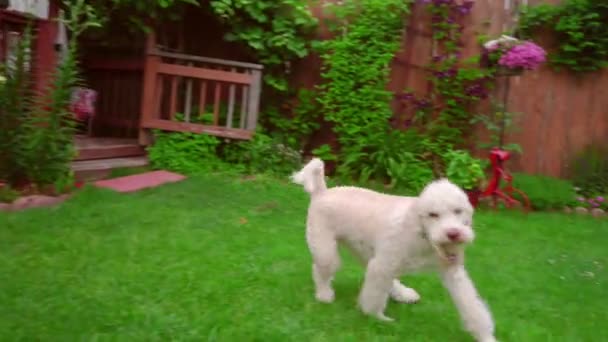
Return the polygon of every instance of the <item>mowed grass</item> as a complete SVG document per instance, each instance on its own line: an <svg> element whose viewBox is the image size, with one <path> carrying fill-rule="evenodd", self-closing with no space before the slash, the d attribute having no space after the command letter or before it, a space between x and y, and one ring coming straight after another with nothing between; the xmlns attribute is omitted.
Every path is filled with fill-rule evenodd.
<svg viewBox="0 0 608 342"><path fill-rule="evenodd" d="M89 187L59 207L0 215L0 341L413 341L473 341L463 330L457 314L446 292L434 274L405 277L405 281L421 293L422 301L415 305L390 303L387 312L396 322L384 323L365 317L356 309L356 298L364 272L345 252L345 265L334 280L338 298L332 306L314 302L310 260L304 238L304 223L308 197L298 186L266 179L249 181L223 176L206 176L134 194L119 194ZM469 248L467 263L471 275L495 316L500 341L608 341L608 326L605 321L608 304L608 221L546 213L532 214L481 212L476 215L477 242Z"/></svg>

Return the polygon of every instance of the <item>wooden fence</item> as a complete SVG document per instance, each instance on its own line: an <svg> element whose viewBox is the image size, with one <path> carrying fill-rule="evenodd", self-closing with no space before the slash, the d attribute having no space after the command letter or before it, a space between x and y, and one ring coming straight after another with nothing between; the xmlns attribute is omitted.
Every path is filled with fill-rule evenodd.
<svg viewBox="0 0 608 342"><path fill-rule="evenodd" d="M557 176L568 176L570 160L590 144L608 144L608 96L603 95L603 90L608 88L608 71L581 76L565 72L555 72L548 65L541 69L510 79L510 92L507 104L510 112L522 113L514 124L518 129L508 133L505 140L509 143L517 143L523 148L523 153L509 162L509 168L529 173ZM401 48L393 62L389 89L396 92L409 88L420 94L426 94L429 88L425 66L429 63L433 48L430 32L430 18L423 5L417 2L409 19ZM515 24L517 11L522 4L555 3L560 1L481 0L477 0L472 12L465 25L464 38L465 43L464 57L480 53L477 38L481 33L495 38ZM310 86L320 82L319 74L320 62L317 56L312 56L298 66L296 77L300 84ZM403 114L398 104L393 103L397 115ZM327 31L321 26L320 36L328 37ZM319 6L314 13L319 17L324 17ZM483 137L485 133L481 129L478 134Z"/></svg>
<svg viewBox="0 0 608 342"><path fill-rule="evenodd" d="M141 108L140 143L146 144L150 143L148 129L157 129L211 134L217 136L234 139L250 139L256 127L261 91L262 65L196 56L166 51L156 45L154 35L149 35L144 78L144 87Z"/></svg>

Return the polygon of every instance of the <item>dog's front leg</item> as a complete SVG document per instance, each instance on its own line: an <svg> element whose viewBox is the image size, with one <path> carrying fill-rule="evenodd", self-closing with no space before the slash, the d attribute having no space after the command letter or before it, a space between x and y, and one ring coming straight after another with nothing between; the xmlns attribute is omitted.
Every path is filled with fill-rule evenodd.
<svg viewBox="0 0 608 342"><path fill-rule="evenodd" d="M392 321L392 319L384 315L384 311L387 303L390 290L393 282L394 276L393 272L388 268L389 264L384 262L376 257L368 262L364 283L359 298L359 304L363 312L367 314L372 315L384 321Z"/></svg>
<svg viewBox="0 0 608 342"><path fill-rule="evenodd" d="M465 328L468 331L480 342L495 342L494 331L494 323L490 312L487 306L480 297L465 268L461 265L453 265L442 270L441 275L443 283L449 292L459 312Z"/></svg>

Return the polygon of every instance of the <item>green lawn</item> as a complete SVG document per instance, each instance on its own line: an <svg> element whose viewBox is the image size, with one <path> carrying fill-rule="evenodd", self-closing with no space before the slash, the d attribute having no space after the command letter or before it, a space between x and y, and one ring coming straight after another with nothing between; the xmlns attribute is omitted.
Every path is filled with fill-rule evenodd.
<svg viewBox="0 0 608 342"><path fill-rule="evenodd" d="M389 304L387 314L397 319L395 323L382 323L362 315L356 308L356 298L363 272L350 257L335 279L337 299L331 306L314 302L309 256L304 239L304 222L308 197L299 187L269 180L243 181L231 177L206 176L156 189L128 195L88 188L60 207L0 215L0 340L47 341L187 341L472 341L462 330L456 312L436 277L432 274L409 277L407 282L422 294L422 301L415 305ZM608 341L608 326L605 321L608 304L608 221L554 214L530 214L480 212L476 216L477 241L469 250L468 262L471 275L494 313L500 341Z"/></svg>

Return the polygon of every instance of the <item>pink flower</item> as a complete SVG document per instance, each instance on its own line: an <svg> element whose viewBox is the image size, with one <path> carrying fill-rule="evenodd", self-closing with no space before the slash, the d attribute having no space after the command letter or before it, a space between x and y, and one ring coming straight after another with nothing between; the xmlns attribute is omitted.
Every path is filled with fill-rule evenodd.
<svg viewBox="0 0 608 342"><path fill-rule="evenodd" d="M544 49L532 42L524 42L524 43L513 46L502 55L498 63L502 66L512 69L517 69L521 68L529 70L535 69L546 61L546 53Z"/></svg>

